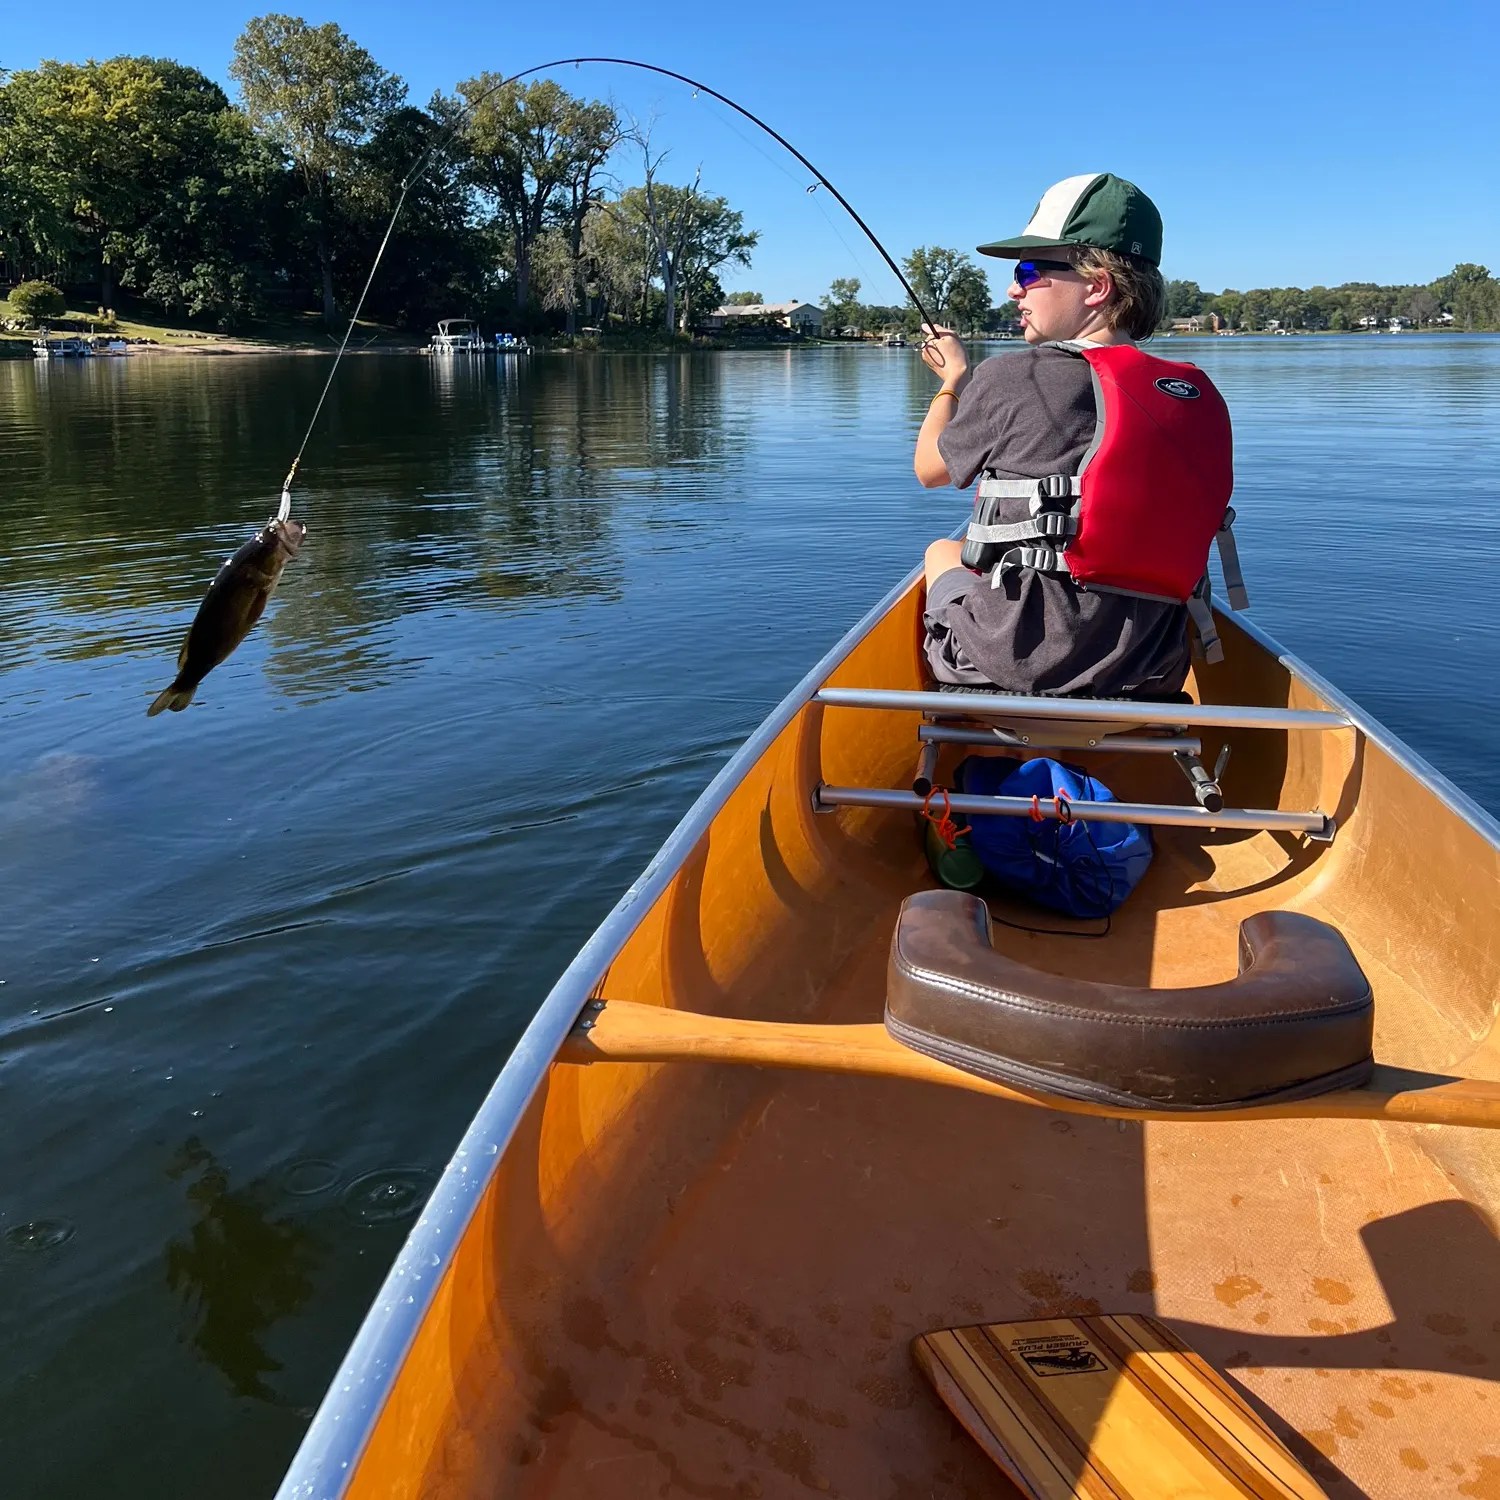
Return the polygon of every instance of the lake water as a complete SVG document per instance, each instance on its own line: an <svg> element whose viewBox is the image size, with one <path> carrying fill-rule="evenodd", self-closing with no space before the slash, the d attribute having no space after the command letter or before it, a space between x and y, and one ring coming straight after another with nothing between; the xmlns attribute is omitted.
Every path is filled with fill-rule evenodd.
<svg viewBox="0 0 1500 1500"><path fill-rule="evenodd" d="M911 351L829 349L650 357L545 355L503 366L367 356L347 364L307 459L297 507L310 533L263 623L184 714L145 719L213 569L267 514L328 365L311 357L0 362L0 694L8 772L0 792L0 1110L0 1492L18 1497L264 1497L271 1493L429 1184L551 981L733 748L824 650L967 509L954 491L922 492L910 474L910 445L934 384ZM1239 537L1256 618L1490 808L1499 812L1500 338L1406 337L1176 341L1159 352L1203 363L1227 394L1237 423Z"/></svg>

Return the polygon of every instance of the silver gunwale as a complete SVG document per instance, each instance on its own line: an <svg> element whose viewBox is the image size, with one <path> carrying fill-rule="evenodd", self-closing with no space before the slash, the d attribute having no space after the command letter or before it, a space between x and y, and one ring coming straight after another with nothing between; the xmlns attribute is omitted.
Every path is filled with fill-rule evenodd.
<svg viewBox="0 0 1500 1500"><path fill-rule="evenodd" d="M277 1492L277 1500L336 1500L343 1495L407 1354L498 1163L563 1042L598 981L636 927L640 915L663 892L746 772L817 692L820 686L917 580L918 568L891 589L797 684L724 765L552 987L490 1089L396 1259L328 1389ZM1343 712L1366 737L1500 851L1500 823L1402 741L1243 614L1215 606L1331 707Z"/></svg>
<svg viewBox="0 0 1500 1500"><path fill-rule="evenodd" d="M666 888L747 771L811 699L820 686L917 580L920 568L903 578L804 676L720 770L555 983L521 1037L476 1114L395 1261L325 1395L278 1490L276 1500L337 1500L344 1492L417 1331L499 1161L562 1044L601 976L615 959L645 911Z"/></svg>

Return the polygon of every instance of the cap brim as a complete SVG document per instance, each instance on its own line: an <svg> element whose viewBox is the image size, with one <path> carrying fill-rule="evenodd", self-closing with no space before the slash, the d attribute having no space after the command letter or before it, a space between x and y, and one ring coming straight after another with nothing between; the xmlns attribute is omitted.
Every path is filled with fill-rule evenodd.
<svg viewBox="0 0 1500 1500"><path fill-rule="evenodd" d="M1012 238L986 244L976 247L977 253L993 256L1002 257L1023 251L1046 249L1068 249L1077 247L1069 242L1041 236L1021 235Z"/></svg>

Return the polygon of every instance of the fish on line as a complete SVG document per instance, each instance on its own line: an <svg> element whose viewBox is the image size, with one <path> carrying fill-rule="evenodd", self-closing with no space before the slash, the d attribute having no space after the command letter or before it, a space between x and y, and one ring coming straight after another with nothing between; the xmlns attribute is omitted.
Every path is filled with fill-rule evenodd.
<svg viewBox="0 0 1500 1500"><path fill-rule="evenodd" d="M304 522L277 516L222 564L197 611L179 653L177 677L153 701L146 714L152 717L167 709L179 712L189 706L200 682L235 650L261 616L287 562L296 557L307 531Z"/></svg>

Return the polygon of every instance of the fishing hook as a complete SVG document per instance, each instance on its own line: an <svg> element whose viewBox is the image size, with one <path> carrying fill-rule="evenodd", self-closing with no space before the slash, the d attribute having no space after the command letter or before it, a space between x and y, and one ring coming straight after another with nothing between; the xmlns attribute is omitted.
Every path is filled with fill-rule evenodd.
<svg viewBox="0 0 1500 1500"><path fill-rule="evenodd" d="M709 86L670 69L637 60L602 56L581 56L551 61L520 71L501 80L467 103L454 124L420 155L401 182L396 204L307 428L284 481L276 518L284 522L290 515L292 485L375 276L411 188L420 180L439 151L445 148L468 125L479 106L502 89L536 74L571 65L576 69L585 63L622 66L657 74L685 84L692 90L694 99L703 92L727 106L764 131L793 156L818 180L805 190L814 194L820 184L828 190L877 250L913 304L923 324L935 326L904 273L862 217L819 169L781 134L748 109Z"/></svg>

